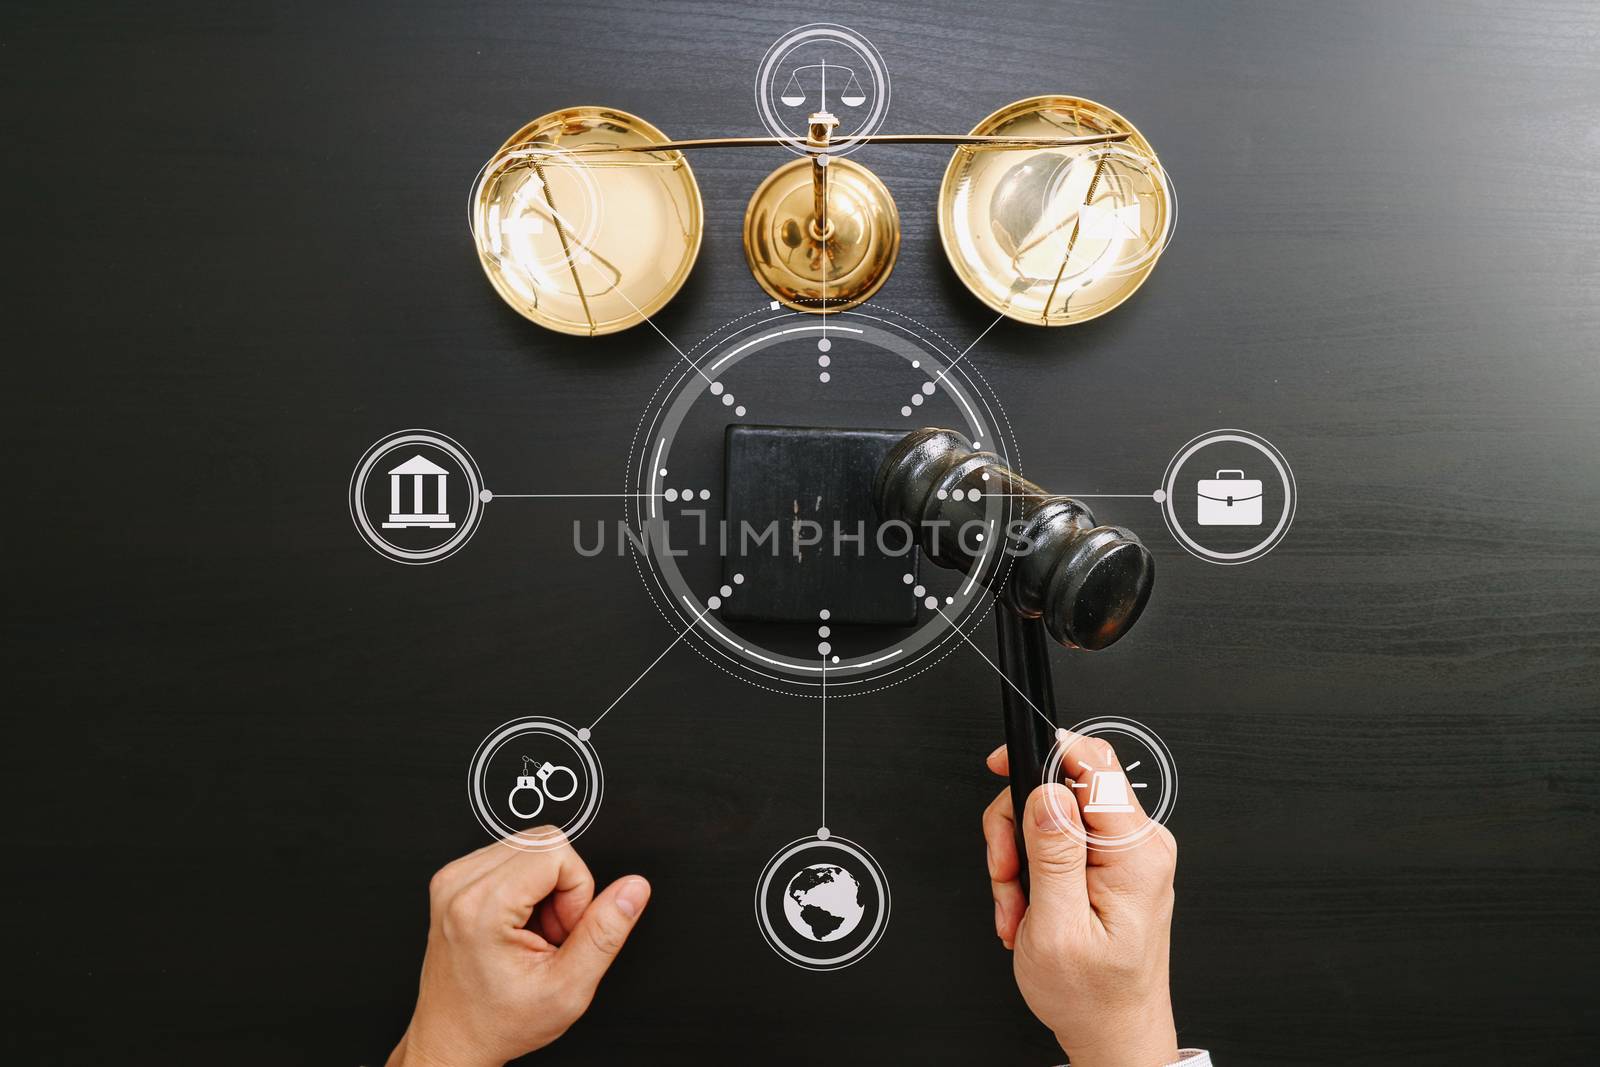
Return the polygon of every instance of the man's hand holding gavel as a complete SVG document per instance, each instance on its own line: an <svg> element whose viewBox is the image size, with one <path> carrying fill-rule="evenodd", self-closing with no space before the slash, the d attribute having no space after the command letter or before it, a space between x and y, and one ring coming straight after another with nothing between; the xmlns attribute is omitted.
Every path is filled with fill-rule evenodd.
<svg viewBox="0 0 1600 1067"><path fill-rule="evenodd" d="M1014 953L1014 972L1027 1005L1053 1032L1075 1067L1162 1067L1180 1060L1167 977L1172 912L1177 845L1171 833L1158 825L1144 842L1126 851L1106 852L1086 847L1084 831L1105 837L1130 833L1147 819L1134 800L1134 812L1082 814L1069 786L1051 783L1032 790L1021 818L1031 876L1031 898L1021 889L1011 790L1002 790L983 814L997 935ZM1111 746L1094 738L1070 738L1062 767L1120 767ZM998 775L1010 774L1005 747L989 755L988 767Z"/></svg>

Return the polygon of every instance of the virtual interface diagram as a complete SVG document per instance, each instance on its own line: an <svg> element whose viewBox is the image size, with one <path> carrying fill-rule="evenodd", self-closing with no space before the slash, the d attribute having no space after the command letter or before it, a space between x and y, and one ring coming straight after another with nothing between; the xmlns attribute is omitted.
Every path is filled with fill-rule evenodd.
<svg viewBox="0 0 1600 1067"><path fill-rule="evenodd" d="M755 105L766 136L673 141L645 119L608 108L569 108L531 121L494 154L472 185L468 220L488 281L517 312L545 328L590 337L645 326L668 365L623 450L623 483L602 488L622 505L618 522L575 524L574 560L628 555L672 635L658 655L572 722L530 715L494 727L468 761L468 802L487 835L517 849L544 850L579 837L600 815L605 783L595 735L643 677L680 644L748 684L818 702L821 749L818 807L754 877L757 930L780 959L813 970L835 970L864 958L885 937L891 910L889 878L865 846L835 832L850 816L827 810L827 703L909 683L953 652L1000 676L1015 799L1046 780L1067 784L1085 812L1146 816L1125 834L1085 836L1091 849L1135 848L1172 814L1178 783L1173 754L1146 724L1113 716L1058 724L1048 674L1049 642L1093 652L1120 640L1154 596L1153 521L1136 531L1097 523L1096 498L1147 499L1190 558L1221 565L1245 564L1270 552L1290 530L1298 499L1288 460L1262 436L1232 427L1194 434L1142 486L1051 494L1028 480L1009 416L981 371L983 333L959 344L872 300L895 266L900 220L890 189L857 159L876 142L952 146L937 208L941 239L957 277L997 315L1040 327L1073 325L1117 308L1146 281L1173 233L1177 205L1171 180L1144 136L1113 110L1076 97L1032 97L1000 109L966 134L884 134L891 80L878 48L848 28L818 23L786 33L760 60ZM353 469L347 502L360 539L386 559L412 566L440 564L464 549L489 512L560 508L576 487L489 483L455 435L407 428L372 443ZM751 197L744 230L746 259L765 297L694 345L680 346L651 321L692 271L704 233L701 193L687 157L704 149L778 149L793 155ZM1111 742L1115 765L1093 765L1074 743L1087 736ZM994 615L1000 646L993 656L974 633Z"/></svg>

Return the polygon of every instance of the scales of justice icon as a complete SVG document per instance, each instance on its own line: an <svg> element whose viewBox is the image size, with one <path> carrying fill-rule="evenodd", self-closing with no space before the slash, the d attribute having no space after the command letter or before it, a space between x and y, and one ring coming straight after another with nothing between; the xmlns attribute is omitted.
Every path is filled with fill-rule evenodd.
<svg viewBox="0 0 1600 1067"><path fill-rule="evenodd" d="M820 81L819 90L819 111L828 112L827 97L827 80L828 64L823 61L815 64L806 64L793 68L790 78L779 98L784 105L791 107L801 107L807 103L807 95L800 78L801 74L817 70ZM834 70L846 75L846 82L839 92L839 100L845 106L855 108L865 103L867 97L853 68L835 63Z"/></svg>
<svg viewBox="0 0 1600 1067"><path fill-rule="evenodd" d="M1087 321L1121 304L1143 284L1170 237L1177 209L1170 180L1150 144L1130 122L1103 104L1070 95L1030 96L994 111L966 133L879 133L889 94L888 76L870 43L842 27L816 25L793 31L770 50L758 74L756 101L769 135L674 139L640 116L608 107L570 107L537 117L510 136L483 167L469 194L469 217L481 264L497 293L526 318L558 332L589 336L613 333L644 322L678 293L693 267L704 235L704 202L688 157L701 151L785 148L799 157L770 172L747 201L742 240L749 269L766 294L792 309L821 314L849 309L871 298L885 284L897 260L902 229L895 200L881 178L846 154L873 144L953 146L937 201L941 240L953 270L974 295L1002 315L1035 325L1058 326ZM819 41L850 50L861 62L800 62Z"/></svg>

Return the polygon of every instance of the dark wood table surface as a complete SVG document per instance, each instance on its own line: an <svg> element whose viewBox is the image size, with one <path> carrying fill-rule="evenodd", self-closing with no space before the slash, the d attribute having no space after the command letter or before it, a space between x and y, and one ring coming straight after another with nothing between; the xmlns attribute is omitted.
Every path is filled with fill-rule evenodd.
<svg viewBox="0 0 1600 1067"><path fill-rule="evenodd" d="M1005 101L1052 90L1103 100L1138 123L1175 177L1181 208L1176 238L1147 286L1114 315L1064 331L1000 324L973 350L1041 484L1144 488L1189 437L1225 425L1265 434L1291 459L1301 494L1295 526L1276 552L1246 567L1212 567L1180 551L1147 501L1109 501L1104 513L1143 531L1160 564L1157 597L1134 635L1107 654L1057 658L1061 710L1123 710L1161 730L1184 776L1173 828L1182 844L1172 974L1180 1035L1224 1064L1576 1063L1600 1041L1600 637L1600 13L1591 2L833 3L88 3L6 4L0 31L5 212L5 486L6 597L8 960L11 1062L377 1064L405 1025L422 953L429 872L484 841L461 789L467 757L490 727L515 715L602 707L673 637L626 558L570 566L570 522L614 513L529 505L440 567L399 568L359 543L344 502L353 461L382 434L418 424L457 436L485 469L582 487L619 485L633 427L674 355L648 327L593 342L543 332L509 312L481 277L462 212L473 173L512 129L557 106L599 102L642 113L675 136L760 132L748 85L765 47L791 26L822 17L865 32L891 66L891 130L963 130ZM776 847L813 827L815 706L744 684L679 648L618 705L606 739L607 804L581 848L600 877L646 872L657 896L589 1015L539 1059L553 1063L1057 1063L1060 1054L1023 1006L992 928L978 813L997 787L980 762L999 737L998 680L969 649L913 683L838 705L830 716L830 814L890 872L895 896L889 935L866 962L831 975L787 967L763 944L750 914L753 878ZM964 345L994 319L952 275L938 244L933 205L947 150L896 146L861 154L893 188L905 223L902 259L879 300ZM706 201L705 247L689 284L655 322L683 344L762 302L738 244L744 201L777 156L727 152L694 159Z"/></svg>

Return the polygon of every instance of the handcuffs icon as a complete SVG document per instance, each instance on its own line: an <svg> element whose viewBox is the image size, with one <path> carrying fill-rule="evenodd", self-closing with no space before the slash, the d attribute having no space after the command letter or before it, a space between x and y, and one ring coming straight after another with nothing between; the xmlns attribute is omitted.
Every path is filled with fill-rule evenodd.
<svg viewBox="0 0 1600 1067"><path fill-rule="evenodd" d="M575 794L579 784L576 774L569 767L543 762L535 769L530 770L532 763L529 757L522 756L523 774L517 777L516 784L507 796L507 804L513 814L522 819L531 819L537 817L544 806L546 798L558 802L567 800ZM523 790L530 790L538 800L532 811L525 812L517 808L516 795ZM570 786L564 793L558 794L550 783L551 777L564 773L570 780Z"/></svg>

